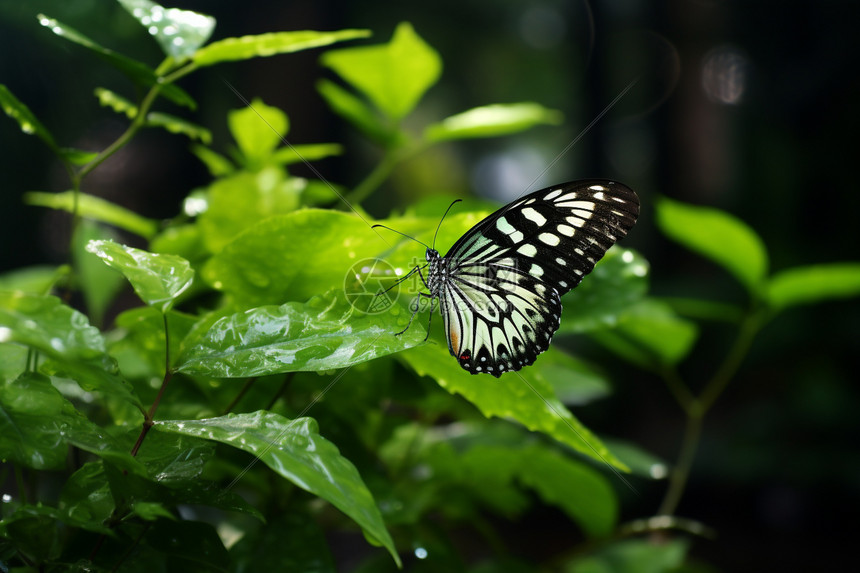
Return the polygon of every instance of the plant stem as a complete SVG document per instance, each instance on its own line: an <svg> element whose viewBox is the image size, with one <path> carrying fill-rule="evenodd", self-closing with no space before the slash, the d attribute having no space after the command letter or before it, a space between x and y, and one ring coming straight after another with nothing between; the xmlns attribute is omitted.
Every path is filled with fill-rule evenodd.
<svg viewBox="0 0 860 573"><path fill-rule="evenodd" d="M741 322L737 336L730 350L712 378L708 382L698 396L694 396L674 370L666 370L663 374L664 380L686 415L686 425L678 458L669 478L669 485L658 511L658 515L673 515L677 508L686 486L700 440L704 417L728 385L748 352L754 338L761 326L763 315L760 311L750 310Z"/></svg>
<svg viewBox="0 0 860 573"><path fill-rule="evenodd" d="M656 515L673 515L677 508L685 488L698 446L700 438L704 412L696 416L691 412L687 414L686 426L678 459L670 475L668 489Z"/></svg>

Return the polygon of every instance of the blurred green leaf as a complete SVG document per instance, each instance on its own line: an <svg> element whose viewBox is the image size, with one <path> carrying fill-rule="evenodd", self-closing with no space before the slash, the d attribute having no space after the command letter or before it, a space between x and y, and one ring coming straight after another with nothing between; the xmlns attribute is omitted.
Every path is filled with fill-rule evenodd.
<svg viewBox="0 0 860 573"><path fill-rule="evenodd" d="M85 299L87 312L92 322L97 325L101 325L106 312L114 301L116 296L125 285L123 277L105 266L98 258L85 250L90 240L104 240L116 238L115 232L89 220L84 219L80 222L75 230L72 239L72 258L76 272L77 284Z"/></svg>
<svg viewBox="0 0 860 573"><path fill-rule="evenodd" d="M342 146L338 144L297 144L275 150L272 156L273 162L282 165L287 165L318 160L333 156L341 155L343 150Z"/></svg>
<svg viewBox="0 0 860 573"><path fill-rule="evenodd" d="M192 57L192 62L201 67L211 65L222 62L248 59L254 57L266 57L274 55L299 51L324 46L343 41L370 36L370 31L358 29L347 29L333 32L305 31L296 31L272 33L223 39L212 43L195 52Z"/></svg>
<svg viewBox="0 0 860 573"><path fill-rule="evenodd" d="M206 166L210 174L214 177L220 177L232 173L235 169L233 163L226 157L216 152L209 148L202 145L191 145L191 152Z"/></svg>
<svg viewBox="0 0 860 573"><path fill-rule="evenodd" d="M677 316L666 303L654 299L646 298L631 306L618 317L617 325L613 328L588 332L590 336L620 356L637 365L648 368L677 364L688 354L697 338L698 330L695 324Z"/></svg>
<svg viewBox="0 0 860 573"><path fill-rule="evenodd" d="M781 310L793 305L811 304L831 299L857 297L860 293L860 263L851 262L814 265L792 268L775 274L770 280L767 286L767 300L774 309Z"/></svg>
<svg viewBox="0 0 860 573"><path fill-rule="evenodd" d="M127 209L99 197L79 192L77 199L77 212L81 217L109 224L138 235L147 239L154 237L158 230L158 222L141 216ZM75 191L69 191L58 193L51 193L31 191L24 194L24 202L30 205L45 207L75 213Z"/></svg>
<svg viewBox="0 0 860 573"><path fill-rule="evenodd" d="M261 99L256 98L246 107L230 111L227 118L230 131L237 143L242 154L248 161L248 167L257 168L268 158L272 155L275 148L279 146L288 133L289 129L289 122L286 114L278 108L266 105Z"/></svg>
<svg viewBox="0 0 860 573"><path fill-rule="evenodd" d="M87 151L73 148L63 147L58 150L60 156L74 165L82 166L92 161L98 156L98 152Z"/></svg>
<svg viewBox="0 0 860 573"><path fill-rule="evenodd" d="M391 127L384 124L380 115L373 110L362 100L333 82L324 79L317 82L317 90L329 106L334 112L372 140L381 144L388 144L396 139L396 133Z"/></svg>
<svg viewBox="0 0 860 573"><path fill-rule="evenodd" d="M335 564L322 528L312 517L300 512L293 511L281 514L256 530L245 534L230 550L236 572L274 571L302 571L318 573L336 573Z"/></svg>
<svg viewBox="0 0 860 573"><path fill-rule="evenodd" d="M301 190L305 183L303 179L289 177L279 168L271 166L258 172L239 171L232 175L220 178L208 188L208 207L198 218L198 224L205 244L209 252L219 253L241 232L250 227L259 227L260 221L274 216L293 212L299 207ZM293 244L297 246L293 236Z"/></svg>
<svg viewBox="0 0 860 573"><path fill-rule="evenodd" d="M316 421L310 418L288 419L268 411L260 411L250 414L240 414L200 420L156 421L154 430L204 438L236 447L253 455L273 470L299 487L330 502L360 525L365 532L388 549L399 567L400 559L372 496L352 463L341 455L336 446L319 435Z"/></svg>
<svg viewBox="0 0 860 573"><path fill-rule="evenodd" d="M165 349L164 315L156 308L145 306L126 310L116 317L115 324L123 333L123 337L111 342L110 351L114 356L122 347L150 365L149 376L163 376L165 359L164 355ZM180 351L182 341L199 318L173 310L166 312L170 338L170 356L172 363L175 363Z"/></svg>
<svg viewBox="0 0 860 573"><path fill-rule="evenodd" d="M539 125L559 125L563 119L562 112L548 109L536 103L527 102L511 104L495 104L474 108L447 118L426 128L424 135L425 140L433 143L457 139L493 137L517 133Z"/></svg>
<svg viewBox="0 0 860 573"><path fill-rule="evenodd" d="M288 303L281 306L263 306L225 317L214 323L207 333L183 354L176 366L178 371L215 377L239 378L295 371L325 371L346 367L415 346L424 340L424 331L415 325L400 337L392 336L406 325L409 313L399 305L394 305L377 314L365 314L353 308L340 290L313 298L306 303Z"/></svg>
<svg viewBox="0 0 860 573"><path fill-rule="evenodd" d="M643 449L632 442L610 438L604 436L602 439L612 452L630 468L631 474L642 477L654 480L667 478L669 474L669 466L665 461L654 454Z"/></svg>
<svg viewBox="0 0 860 573"><path fill-rule="evenodd" d="M63 374L75 380L84 390L101 392L128 400L143 412L143 407L129 384L118 376L115 361L105 353L105 342L99 330L89 324L85 316L65 305L57 297L16 292L0 292L0 342L13 342L33 348L51 359L52 363L43 363L41 369Z"/></svg>
<svg viewBox="0 0 860 573"><path fill-rule="evenodd" d="M436 83L441 73L442 63L438 53L418 36L408 22L402 22L397 27L390 42L384 45L349 48L326 52L321 59L322 64L330 68L356 89L362 93L391 119L399 120L410 113L427 90Z"/></svg>
<svg viewBox="0 0 860 573"><path fill-rule="evenodd" d="M3 84L0 84L0 107L2 107L6 115L18 122L21 130L26 134L35 135L44 141L51 149L56 150L57 146L52 135L23 102L13 95L9 89Z"/></svg>
<svg viewBox="0 0 860 573"><path fill-rule="evenodd" d="M88 251L98 256L109 266L122 273L129 281L140 298L147 304L156 307L163 312L170 309L178 296L190 286L193 279L194 272L187 260L174 255L151 253L109 241L90 241L87 246Z"/></svg>
<svg viewBox="0 0 860 573"><path fill-rule="evenodd" d="M627 539L613 542L590 555L579 557L566 566L565 572L570 573L666 573L677 570L684 562L689 543L686 539L673 539L663 540L659 543L637 539Z"/></svg>
<svg viewBox="0 0 860 573"><path fill-rule="evenodd" d="M199 141L205 144L211 143L212 137L211 132L207 129L199 125L179 117L159 112L149 112L146 117L146 126L151 127L159 127L171 133L188 137L189 139Z"/></svg>
<svg viewBox="0 0 860 573"><path fill-rule="evenodd" d="M128 119L132 119L138 114L138 109L136 105L113 91L103 88L95 88L94 93L102 107L107 107L111 109L116 113L125 115Z"/></svg>
<svg viewBox="0 0 860 573"><path fill-rule="evenodd" d="M176 8L165 8L149 0L117 0L143 27L150 35L154 37L165 54L179 61L190 56L209 39L216 23L214 18L200 13Z"/></svg>
<svg viewBox="0 0 860 573"><path fill-rule="evenodd" d="M559 507L579 524L589 536L608 536L612 531L616 523L618 514L618 503L615 493L605 477L597 471L578 461L566 458L558 453L543 447L532 446L526 449L520 463L517 477L523 484L535 490L546 503Z"/></svg>
<svg viewBox="0 0 860 573"><path fill-rule="evenodd" d="M576 357L565 353L557 348L553 348L551 352L546 352L541 355L539 364L535 364L530 368L536 368L541 376L550 383L559 401L566 405L583 405L604 397L610 393L609 381L603 373Z"/></svg>
<svg viewBox="0 0 860 573"><path fill-rule="evenodd" d="M196 108L196 104L189 94L174 84L163 84L152 69L144 64L101 46L82 34L55 19L39 14L38 17L40 24L48 28L58 36L89 49L101 58L128 77L134 82L145 87L151 87L158 84L161 94L174 103L192 109Z"/></svg>
<svg viewBox="0 0 860 573"><path fill-rule="evenodd" d="M764 244L758 235L746 224L733 216L721 210L690 205L663 197L657 204L657 223L663 233L671 239L720 265L736 277L750 292L755 293L761 286L768 271L768 257Z"/></svg>
<svg viewBox="0 0 860 573"><path fill-rule="evenodd" d="M507 372L497 379L491 376L471 374L460 367L456 360L451 356L444 342L436 338L436 343L416 347L398 355L399 359L406 363L420 375L429 376L450 393L459 394L473 404L488 418L495 416L513 419L532 431L538 431L570 446L582 454L625 471L626 467L609 451L591 431L581 424L556 396L552 387L538 367L544 357L554 352L552 348L539 358L536 364L517 372ZM551 370L557 366L552 363Z"/></svg>
<svg viewBox="0 0 860 573"><path fill-rule="evenodd" d="M31 266L13 270L0 275L0 291L13 291L17 290L35 294L47 294L58 279L69 272L69 267L65 266L58 267L46 266Z"/></svg>
<svg viewBox="0 0 860 573"><path fill-rule="evenodd" d="M563 313L559 334L580 333L613 326L617 323L619 314L643 298L648 288L649 265L646 259L635 251L613 246L597 264L591 274L585 277L577 287L562 297Z"/></svg>

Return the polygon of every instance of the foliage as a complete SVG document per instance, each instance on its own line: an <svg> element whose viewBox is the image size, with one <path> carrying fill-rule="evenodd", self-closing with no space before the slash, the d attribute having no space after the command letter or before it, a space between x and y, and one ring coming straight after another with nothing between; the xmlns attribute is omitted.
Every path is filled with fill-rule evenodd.
<svg viewBox="0 0 860 573"><path fill-rule="evenodd" d="M559 113L532 102L484 105L434 122L414 133L404 123L443 71L441 56L404 22L387 43L328 50L320 61L342 81L320 80L317 90L333 111L384 150L381 161L359 184L343 185L291 175L289 166L343 153L338 143L291 144L288 116L258 100L226 116L235 145L228 157L211 148L211 131L181 117L152 110L157 102L188 114L197 104L176 82L205 66L320 47L370 36L367 30L293 31L208 41L216 21L209 16L160 6L147 0L118 0L161 46L166 58L155 68L100 45L62 23L40 14L39 21L59 38L83 47L128 77L142 95L134 101L100 87L95 91L99 104L129 120L128 128L113 144L97 152L67 148L6 86L0 84L0 105L24 133L39 137L68 169L71 189L60 193L28 192L24 202L72 214L71 267L21 269L0 278L0 455L17 488L0 505L0 565L35 570L158 570L185 565L200 570L333 570L339 549L326 534L359 532L376 547L362 570L391 570L413 553L431 569L479 570L453 548L457 529L473 528L486 538L501 568L506 562L490 517L514 518L540 503L559 509L581 532L566 552L533 567L562 563L568 571L667 571L683 564L689 543L680 536L660 545L625 535L672 528L696 534L702 527L673 517L684 488L704 416L734 375L756 334L773 316L794 306L860 295L860 262L814 265L770 274L763 239L729 213L660 199L656 219L663 234L724 268L747 290L747 305L648 296L648 263L641 254L616 246L565 302L562 335L587 335L619 357L663 377L688 419L688 432L657 517L638 529L619 523L619 501L631 484L623 474L657 480L666 466L634 445L604 440L570 412L610 392L601 369L554 346L529 368L494 379L466 374L448 354L443 337L420 314L405 333L416 283L375 296L422 255L415 243L374 231L377 222L430 243L440 217L428 203L374 222L359 207L402 161L444 141L504 135L562 121ZM146 126L184 135L213 178L210 186L189 192L182 212L162 224L80 190L82 180ZM701 392L693 393L676 372L699 338L698 321L718 316L735 324L738 339ZM467 209L448 216L436 240L442 252L487 212ZM99 325L124 281L144 304L121 312L107 330ZM110 226L138 236L148 249L133 248L114 241ZM86 314L68 304L75 292L82 294Z"/></svg>

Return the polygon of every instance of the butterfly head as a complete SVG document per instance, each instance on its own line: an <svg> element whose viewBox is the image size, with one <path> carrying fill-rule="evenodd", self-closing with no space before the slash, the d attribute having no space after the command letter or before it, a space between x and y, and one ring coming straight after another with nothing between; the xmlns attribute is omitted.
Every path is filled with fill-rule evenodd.
<svg viewBox="0 0 860 573"><path fill-rule="evenodd" d="M431 262L440 258L438 251L432 248L427 248L425 253L425 257L426 261Z"/></svg>

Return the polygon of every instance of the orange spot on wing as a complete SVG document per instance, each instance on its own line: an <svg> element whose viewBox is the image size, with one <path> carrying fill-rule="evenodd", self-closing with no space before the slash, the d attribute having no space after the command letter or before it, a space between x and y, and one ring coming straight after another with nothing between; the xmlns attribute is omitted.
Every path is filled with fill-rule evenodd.
<svg viewBox="0 0 860 573"><path fill-rule="evenodd" d="M452 349L454 350L455 355L459 353L459 339L456 331L451 329L448 334Z"/></svg>

